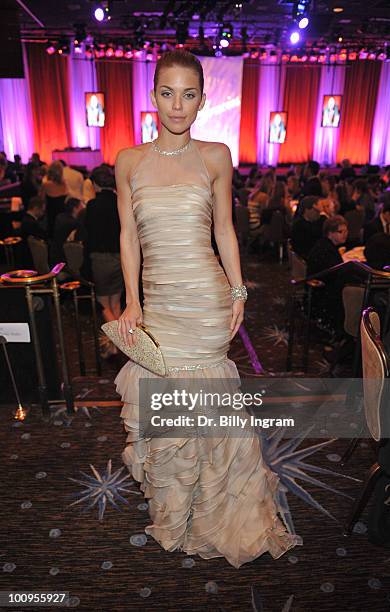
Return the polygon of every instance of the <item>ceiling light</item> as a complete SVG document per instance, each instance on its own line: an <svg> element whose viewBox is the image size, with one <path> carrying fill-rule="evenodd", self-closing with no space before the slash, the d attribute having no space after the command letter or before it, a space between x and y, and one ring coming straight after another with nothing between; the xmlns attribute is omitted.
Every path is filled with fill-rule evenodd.
<svg viewBox="0 0 390 612"><path fill-rule="evenodd" d="M344 11L344 8L339 6L337 6L333 8L333 12L338 13L340 13Z"/></svg>
<svg viewBox="0 0 390 612"><path fill-rule="evenodd" d="M300 35L298 31L293 31L290 35L290 41L292 44L296 44L298 43L300 39Z"/></svg>
<svg viewBox="0 0 390 612"><path fill-rule="evenodd" d="M54 44L50 42L49 42L46 47L46 52L50 55L54 54L56 52L56 48Z"/></svg>
<svg viewBox="0 0 390 612"><path fill-rule="evenodd" d="M305 29L309 24L309 19L306 17L304 17L300 19L298 23L298 27L301 29Z"/></svg>
<svg viewBox="0 0 390 612"><path fill-rule="evenodd" d="M96 4L93 10L93 17L94 17L96 21L101 22L111 19L109 2L107 1L103 1L105 2L100 2Z"/></svg>

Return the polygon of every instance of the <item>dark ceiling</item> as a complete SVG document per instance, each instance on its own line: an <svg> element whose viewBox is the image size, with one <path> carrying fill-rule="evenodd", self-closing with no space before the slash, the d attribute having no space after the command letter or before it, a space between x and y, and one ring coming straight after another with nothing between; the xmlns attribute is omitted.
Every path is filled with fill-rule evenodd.
<svg viewBox="0 0 390 612"><path fill-rule="evenodd" d="M242 28L246 28L249 45L275 45L279 47L287 46L289 34L293 25L294 2L287 0L237 0L233 1L219 0L192 1L158 0L119 0L110 2L111 21L99 24L93 19L92 12L97 3L86 0L58 2L43 0L25 0L19 3L23 39L48 38L61 35L72 35L77 24L83 24L87 33L105 39L122 39L131 42L140 30L149 40L160 42L164 40L175 42L177 26L184 21L184 31L188 22L188 44L196 45L199 41L199 25L203 24L206 43L211 45L221 23L231 23L233 27L233 38L237 46L242 43ZM310 23L304 36L308 44L335 44L341 36L345 45L364 45L374 48L388 43L390 48L390 0L310 0ZM334 13L335 6L343 8L342 12Z"/></svg>

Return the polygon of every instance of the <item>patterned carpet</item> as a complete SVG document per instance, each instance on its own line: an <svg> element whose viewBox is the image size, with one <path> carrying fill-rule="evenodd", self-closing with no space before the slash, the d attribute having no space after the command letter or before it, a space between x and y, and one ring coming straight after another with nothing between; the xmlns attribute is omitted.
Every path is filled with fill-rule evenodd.
<svg viewBox="0 0 390 612"><path fill-rule="evenodd" d="M13 421L14 406L3 405L0 423L1 493L0 550L0 590L43 590L68 591L70 595L68 606L87 611L109 612L124 611L175 611L305 612L384 611L390 609L390 551L372 546L366 539L366 512L349 539L342 536L342 526L351 505L351 499L307 482L300 483L333 518L314 508L289 492L288 500L296 531L303 538L303 544L275 561L266 555L236 570L221 558L206 560L179 552L167 553L143 530L149 522L146 505L136 483L129 478L114 487L127 473L114 474L122 467L120 456L125 443L125 435L119 419L120 408L116 406L79 408L73 418L68 419L63 406L52 406L50 423L43 421L38 407L32 407L23 423ZM286 304L288 271L270 258L259 262L252 256L242 262L249 293L245 326L262 368L270 375L285 375L286 345ZM359 488L359 482L345 477L361 478L375 457L368 441L362 442L345 467L338 465L347 441L339 440L317 450L306 459L307 463L329 469L342 475L315 475L324 483L344 494L354 496ZM124 360L116 358L104 363L103 378L94 378L92 351L88 350L88 378L77 378L77 359L71 317L71 306L66 305L67 341L77 395L87 401L116 399L112 380ZM250 357L241 337L236 336L229 356L236 361L242 376L261 377L255 370L254 353ZM113 491L116 508L108 502L100 522L98 504L85 511L93 493L97 495L102 486ZM326 375L326 366L320 345L314 345L309 358L311 376ZM91 345L88 314L83 314L87 350ZM314 445L317 440L304 440L298 448ZM89 498L78 504L70 506L81 497L89 491ZM296 347L297 366L300 349Z"/></svg>

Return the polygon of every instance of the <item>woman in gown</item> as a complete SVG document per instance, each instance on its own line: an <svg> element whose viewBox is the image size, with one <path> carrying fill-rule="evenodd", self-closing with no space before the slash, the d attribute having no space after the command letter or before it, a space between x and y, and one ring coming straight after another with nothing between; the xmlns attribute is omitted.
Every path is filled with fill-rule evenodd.
<svg viewBox="0 0 390 612"><path fill-rule="evenodd" d="M165 53L157 63L152 100L159 113L161 128L157 141L119 151L116 163L118 206L121 223L121 259L126 288L126 307L119 320L120 333L130 346L134 342L133 329L142 321L159 341L171 378L240 379L235 364L227 358L229 344L242 322L246 292L242 284L238 246L232 222L231 204L232 166L229 148L223 144L191 140L190 128L205 101L201 63L191 54L182 50ZM124 403L121 415L128 435L123 460L148 501L152 524L144 529L168 551L181 550L190 555L197 554L206 559L223 556L236 568L268 551L275 559L297 543L295 538L278 518L275 494L279 479L264 463L258 436L252 428L246 437L202 438L148 438L140 435L138 423L139 409L138 403L140 378L156 376L130 360L118 374L115 383ZM143 312L140 306L138 293L141 249L143 256L142 278L144 298ZM216 258L211 245L211 223L213 219L214 233L224 270Z"/></svg>

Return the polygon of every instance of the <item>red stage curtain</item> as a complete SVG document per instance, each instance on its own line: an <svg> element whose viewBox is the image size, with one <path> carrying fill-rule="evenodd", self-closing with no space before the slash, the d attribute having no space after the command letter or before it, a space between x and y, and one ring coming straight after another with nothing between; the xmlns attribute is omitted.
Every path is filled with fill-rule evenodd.
<svg viewBox="0 0 390 612"><path fill-rule="evenodd" d="M123 148L134 146L134 133L132 99L133 94L132 87L132 66L130 62L107 61L101 61L97 63L97 77L99 90L105 93L105 108L106 122L105 127L101 129L101 147L104 161L110 164L114 164L118 151Z"/></svg>
<svg viewBox="0 0 390 612"><path fill-rule="evenodd" d="M34 147L44 161L48 163L52 162L52 151L70 146L71 142L71 134L69 108L68 69L67 58L58 55L50 56L46 53L45 46L41 44L31 43L26 45L28 62L28 74L32 108L34 135Z"/></svg>
<svg viewBox="0 0 390 612"><path fill-rule="evenodd" d="M257 115L258 97L259 75L259 63L249 59L245 59L243 67L242 96L241 105L240 139L239 148L239 157L240 163L256 163L257 155Z"/></svg>
<svg viewBox="0 0 390 612"><path fill-rule="evenodd" d="M316 114L320 76L320 66L287 66L283 108L288 113L287 120L287 134L285 143L280 146L279 163L286 163L292 162L297 163L304 162L312 158L314 139L314 125Z"/></svg>
<svg viewBox="0 0 390 612"><path fill-rule="evenodd" d="M381 62L365 60L355 62L347 68L346 79L341 112L340 131L340 137L337 155L337 163L346 157L354 164L364 164L369 161L370 153L370 142L379 84Z"/></svg>

